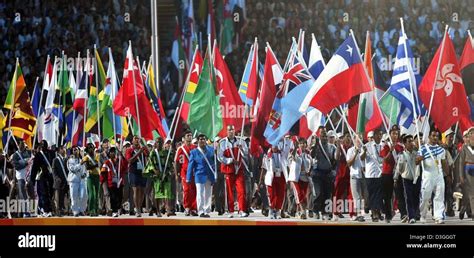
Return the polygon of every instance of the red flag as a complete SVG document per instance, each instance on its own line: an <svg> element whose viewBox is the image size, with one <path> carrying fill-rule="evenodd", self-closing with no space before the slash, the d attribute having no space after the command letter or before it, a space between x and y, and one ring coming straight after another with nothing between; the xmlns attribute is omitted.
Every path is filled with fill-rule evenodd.
<svg viewBox="0 0 474 258"><path fill-rule="evenodd" d="M166 133L162 126L158 115L151 105L150 102L146 96L142 77L138 68L137 64L133 58L131 46L128 47L127 56L124 67L124 74L122 86L119 91L113 103L113 110L117 115L126 116L129 114L139 123L141 135L146 139L153 139L152 131L156 129L162 137L166 137ZM137 118L139 114L140 119ZM138 106L138 113L137 110L137 104ZM136 97L138 103L136 103Z"/></svg>
<svg viewBox="0 0 474 258"><path fill-rule="evenodd" d="M264 76L260 90L260 94L257 103L257 114L256 121L253 122L251 131L250 150L251 154L255 156L259 155L262 146L268 146L268 145L263 134L269 119L273 104L277 91L277 89L281 84L283 76L283 72L270 47L268 47L266 54L266 60L264 70Z"/></svg>
<svg viewBox="0 0 474 258"><path fill-rule="evenodd" d="M223 121L223 128L219 134L220 137L226 137L227 125L233 125L238 132L242 128L243 116L245 115L243 103L238 93L237 88L233 79L232 75L229 70L220 52L219 48L215 46L213 51L214 55L214 66L218 91L220 96L219 100L221 108L220 109Z"/></svg>
<svg viewBox="0 0 474 258"><path fill-rule="evenodd" d="M445 33L443 42L437 51L419 87L419 95L425 106L431 108L430 116L439 130L444 132L464 116L469 116L470 111L463 83L459 69L453 44L448 34ZM433 89L434 91L432 105L430 105Z"/></svg>

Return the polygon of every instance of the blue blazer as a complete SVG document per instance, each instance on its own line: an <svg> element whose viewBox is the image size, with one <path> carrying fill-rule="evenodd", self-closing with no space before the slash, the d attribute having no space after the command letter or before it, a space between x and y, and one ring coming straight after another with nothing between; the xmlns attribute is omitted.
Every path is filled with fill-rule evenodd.
<svg viewBox="0 0 474 258"><path fill-rule="evenodd" d="M190 154L188 166L187 170L186 181L189 183L194 175L195 183L205 184L208 179L211 183L215 183L215 177L209 166L206 161L202 153L201 153L198 148L191 150ZM211 166L213 171L215 172L214 158L214 148L206 145L206 150L205 154Z"/></svg>

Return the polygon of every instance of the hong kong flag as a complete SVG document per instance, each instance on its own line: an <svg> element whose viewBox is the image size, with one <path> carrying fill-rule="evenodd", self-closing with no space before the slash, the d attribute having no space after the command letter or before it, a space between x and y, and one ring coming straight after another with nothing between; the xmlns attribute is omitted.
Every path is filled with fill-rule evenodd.
<svg viewBox="0 0 474 258"><path fill-rule="evenodd" d="M444 35L443 41L437 51L419 87L419 95L425 106L431 109L430 116L439 130L443 132L459 121L464 117L469 116L470 111L460 71L453 44L447 32Z"/></svg>

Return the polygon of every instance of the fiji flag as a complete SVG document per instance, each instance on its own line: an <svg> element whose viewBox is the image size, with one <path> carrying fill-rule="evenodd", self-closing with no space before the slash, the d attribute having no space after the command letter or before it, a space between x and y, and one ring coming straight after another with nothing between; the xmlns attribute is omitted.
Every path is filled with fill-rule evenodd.
<svg viewBox="0 0 474 258"><path fill-rule="evenodd" d="M399 39L399 44L398 44L396 60L394 65L394 69L389 90L389 94L391 95L400 102L400 110L397 119L397 123L407 129L410 128L414 121L413 106L414 105L418 116L423 115L427 112L422 105L418 96L417 86L420 85L421 79L419 68L414 65L413 59L413 55L406 36L402 34ZM407 53L405 50L405 45L406 45Z"/></svg>
<svg viewBox="0 0 474 258"><path fill-rule="evenodd" d="M304 114L299 111L300 104L303 100L315 81L314 80L305 67L300 55L297 54L297 45L293 44L294 48L290 49L290 58L293 59L293 64L289 66L288 71L284 74L283 79L282 86L276 96L273 104L268 123L265 130L264 135L269 143L273 145L277 144L280 140ZM290 84L296 85L294 88L288 91Z"/></svg>

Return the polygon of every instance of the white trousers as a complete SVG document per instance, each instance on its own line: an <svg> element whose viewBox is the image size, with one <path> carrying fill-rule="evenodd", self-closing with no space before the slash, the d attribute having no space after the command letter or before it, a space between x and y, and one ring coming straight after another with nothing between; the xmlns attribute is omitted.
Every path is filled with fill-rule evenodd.
<svg viewBox="0 0 474 258"><path fill-rule="evenodd" d="M196 183L196 184L197 197L196 195L198 214L208 214L211 212L212 192L212 187L211 183L208 179L205 184Z"/></svg>
<svg viewBox="0 0 474 258"><path fill-rule="evenodd" d="M445 188L444 179L441 174L435 175L427 174L431 172L424 172L423 175L421 185L421 201L420 205L421 217L425 218L428 211L428 206L431 199L433 192L434 194L433 202L434 216L435 219L445 219L444 212L445 208L444 201Z"/></svg>
<svg viewBox="0 0 474 258"><path fill-rule="evenodd" d="M78 182L72 182L69 184L70 188L71 204L71 209L75 215L86 210L87 204L87 193L86 184L84 180L82 180Z"/></svg>

